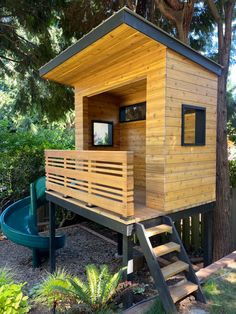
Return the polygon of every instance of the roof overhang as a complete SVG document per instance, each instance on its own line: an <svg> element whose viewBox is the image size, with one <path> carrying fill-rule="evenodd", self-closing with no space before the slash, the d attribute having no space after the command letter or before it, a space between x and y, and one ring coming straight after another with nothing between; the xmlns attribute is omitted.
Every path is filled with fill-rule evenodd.
<svg viewBox="0 0 236 314"><path fill-rule="evenodd" d="M40 76L53 80L49 73L64 63L68 60L82 51L97 41L123 24L125 24L152 39L202 66L217 75L221 75L222 67L218 64L211 60L175 38L171 36L162 30L127 8L124 7L87 34L76 43L71 46L61 53L56 57L40 68L39 72Z"/></svg>

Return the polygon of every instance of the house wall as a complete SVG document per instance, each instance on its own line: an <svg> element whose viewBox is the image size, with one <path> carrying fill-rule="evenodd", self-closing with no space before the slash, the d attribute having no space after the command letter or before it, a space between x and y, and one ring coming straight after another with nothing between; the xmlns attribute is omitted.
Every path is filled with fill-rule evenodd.
<svg viewBox="0 0 236 314"><path fill-rule="evenodd" d="M168 49L167 52L167 68L166 91L166 109L165 114L166 132L165 185L165 211L172 211L187 208L205 203L210 202L215 200L216 160L216 115L217 93L217 76L208 71L202 67L190 61L184 57ZM199 106L206 108L206 146L181 146L181 116L182 104L187 104Z"/></svg>
<svg viewBox="0 0 236 314"><path fill-rule="evenodd" d="M99 64L98 68L93 67L93 76L86 72L86 77L78 77L78 82L74 84L75 88L76 134L76 145L77 149L88 149L88 102L86 97L110 90L129 83L145 79L147 80L147 93L146 98L147 102L146 137L146 206L164 211L164 152L163 148L165 131L164 126L165 96L166 55L166 47L152 40L140 33L127 27L124 31L124 36L127 36L125 49L122 54L113 54L112 57L102 64ZM128 132L128 129L121 131L122 147L131 147L130 144L124 142L124 134ZM135 44L132 42L135 37ZM144 181L140 182L140 184L144 184ZM130 35L127 35L127 29Z"/></svg>
<svg viewBox="0 0 236 314"><path fill-rule="evenodd" d="M136 185L146 186L146 206L160 211L173 212L216 200L215 199L216 129L216 113L217 77L207 70L148 38L144 35L128 28L129 34L124 26L122 30L127 38L122 54L107 54L107 59L97 65L90 66L91 72L88 71L75 82L76 140L77 149L91 149L91 143L89 138L92 113L90 106L91 96L106 92L110 92L115 88L141 80L146 79L146 122L132 123L126 123L119 127L120 140L116 147L122 150L134 150L135 160L134 164ZM206 107L206 146L181 146L181 114L182 104L188 104ZM103 110L103 100L97 98L96 102L101 110L101 114L106 114ZM132 103L132 97L127 102ZM121 105L126 102L121 100ZM107 99L107 105L111 102ZM135 44L131 41L135 39Z"/></svg>
<svg viewBox="0 0 236 314"><path fill-rule="evenodd" d="M120 137L119 114L119 98L104 93L102 94L87 98L88 112L88 150L120 150ZM92 120L110 121L113 122L113 147L108 147L104 146L102 147L96 146L98 147L92 145Z"/></svg>
<svg viewBox="0 0 236 314"><path fill-rule="evenodd" d="M139 189L146 189L146 123L145 119L140 121L137 121L120 123L120 150L128 150L134 152L134 177L135 187ZM146 101L146 83L142 91L138 91L121 98L121 106L129 105Z"/></svg>

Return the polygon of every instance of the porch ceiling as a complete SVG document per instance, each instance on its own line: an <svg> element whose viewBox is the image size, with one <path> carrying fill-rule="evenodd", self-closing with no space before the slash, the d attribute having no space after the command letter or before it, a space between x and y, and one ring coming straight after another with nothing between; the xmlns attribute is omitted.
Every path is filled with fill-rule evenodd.
<svg viewBox="0 0 236 314"><path fill-rule="evenodd" d="M43 75L44 78L67 85L74 86L76 82L81 81L88 77L92 77L94 73L109 68L109 66L115 63L124 61L141 49L147 44L154 41L153 39L137 31L131 27L125 24L122 24L116 28L89 46L68 59L50 71ZM164 47L161 43L155 42L156 47Z"/></svg>
<svg viewBox="0 0 236 314"><path fill-rule="evenodd" d="M139 45L142 50L142 44L149 41L155 41L157 45L165 46L195 62L217 75L221 75L221 66L192 49L187 45L169 35L162 30L125 7L124 7L94 29L74 44L45 65L40 68L39 72L42 77L64 84L73 86L81 77L91 75L96 71L99 66L108 67L110 62L115 62L116 59L123 56L128 53L132 54L135 46Z"/></svg>

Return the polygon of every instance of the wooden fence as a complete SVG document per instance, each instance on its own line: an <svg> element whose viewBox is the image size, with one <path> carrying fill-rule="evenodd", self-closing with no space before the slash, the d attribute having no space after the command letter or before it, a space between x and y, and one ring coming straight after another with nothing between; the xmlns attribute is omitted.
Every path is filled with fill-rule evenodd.
<svg viewBox="0 0 236 314"><path fill-rule="evenodd" d="M51 190L87 203L93 205L112 211L124 217L134 216L134 197L133 160L133 153L125 151L81 151L75 150L71 151L67 150L45 150L46 174L46 186L47 190Z"/></svg>
<svg viewBox="0 0 236 314"><path fill-rule="evenodd" d="M184 244L186 249L189 251L200 251L205 246L203 245L204 241L203 222L202 215L200 214L201 215L196 215L188 218L177 221L175 223L177 230ZM236 250L236 188L235 188L231 190L231 200L232 222L232 229L233 235L234 247Z"/></svg>

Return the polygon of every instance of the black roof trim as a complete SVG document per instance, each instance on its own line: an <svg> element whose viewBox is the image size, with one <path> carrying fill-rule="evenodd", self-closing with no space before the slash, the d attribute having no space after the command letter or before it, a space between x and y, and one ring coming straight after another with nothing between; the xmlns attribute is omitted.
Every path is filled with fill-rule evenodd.
<svg viewBox="0 0 236 314"><path fill-rule="evenodd" d="M94 42L101 38L120 25L124 23L173 50L182 55L204 67L210 71L218 75L221 75L222 67L218 64L204 56L187 45L178 40L148 21L143 18L137 14L125 7L124 7L99 25L83 37L76 43L71 46L65 50L56 57L40 68L39 71L40 76L44 76L44 75L52 70L56 67L64 62L90 45Z"/></svg>

